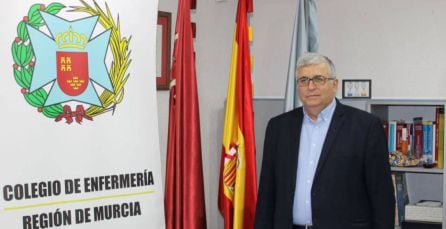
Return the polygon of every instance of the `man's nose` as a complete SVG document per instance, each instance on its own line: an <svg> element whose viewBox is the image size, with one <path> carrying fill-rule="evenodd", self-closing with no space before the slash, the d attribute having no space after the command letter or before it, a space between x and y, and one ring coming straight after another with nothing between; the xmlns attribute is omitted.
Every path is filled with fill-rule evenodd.
<svg viewBox="0 0 446 229"><path fill-rule="evenodd" d="M312 90L312 89L316 88L315 84L313 80L310 80L308 86L308 88Z"/></svg>

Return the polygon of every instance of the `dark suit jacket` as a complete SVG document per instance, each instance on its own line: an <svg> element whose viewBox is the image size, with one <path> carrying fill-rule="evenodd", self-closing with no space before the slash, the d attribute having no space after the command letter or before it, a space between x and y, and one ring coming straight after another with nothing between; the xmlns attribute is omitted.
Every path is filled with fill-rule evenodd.
<svg viewBox="0 0 446 229"><path fill-rule="evenodd" d="M394 229L395 211L395 202L388 157L387 142L381 121L367 112L343 105L337 101L337 105L332 118L322 150L311 190L312 200L312 214L313 228L318 229ZM255 229L291 229L293 224L293 206L298 159L299 143L303 117L303 108L298 108L273 118L269 121L265 137L264 150L256 212Z"/></svg>

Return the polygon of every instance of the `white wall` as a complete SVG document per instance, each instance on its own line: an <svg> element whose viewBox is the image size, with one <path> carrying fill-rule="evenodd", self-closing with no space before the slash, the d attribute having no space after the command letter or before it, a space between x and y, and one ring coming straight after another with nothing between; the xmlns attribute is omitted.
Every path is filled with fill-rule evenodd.
<svg viewBox="0 0 446 229"><path fill-rule="evenodd" d="M372 97L377 98L389 97L406 98L446 98L446 90L443 90L446 80L446 1L440 0L317 0L320 36L320 51L332 58L337 67L339 78L358 79L372 79ZM197 37L195 42L197 75L200 107L202 143L208 228L223 228L221 216L218 211L217 200L222 127L223 123L223 109L226 93L237 0L200 0L193 17L197 25ZM297 4L297 0L256 0L254 4L254 14L251 20L254 30L254 40L252 48L254 59L253 79L255 96L283 97L285 86L292 26ZM168 103L168 91L158 91L158 100L161 158L165 159L167 133ZM173 12L173 29L176 17L177 0L160 0L159 10Z"/></svg>
<svg viewBox="0 0 446 229"><path fill-rule="evenodd" d="M372 97L435 98L446 98L446 92L443 88L446 83L446 41L446 1L438 0L380 0L376 1L356 0L339 0L333 1L325 0L319 2L321 51L332 57L338 68L340 76L346 78L363 78L372 79Z"/></svg>

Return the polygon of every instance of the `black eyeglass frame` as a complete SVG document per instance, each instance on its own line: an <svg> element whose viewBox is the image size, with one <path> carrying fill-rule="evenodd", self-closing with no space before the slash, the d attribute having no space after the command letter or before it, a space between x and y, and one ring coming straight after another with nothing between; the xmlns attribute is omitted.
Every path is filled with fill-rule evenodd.
<svg viewBox="0 0 446 229"><path fill-rule="evenodd" d="M329 80L336 80L336 78L332 77L326 77L322 75L316 75L312 77L311 78L307 76L298 77L296 78L296 82L298 86L303 87L309 86L310 82L312 81L314 85L320 86L325 85L325 83ZM303 81L304 80L306 81Z"/></svg>

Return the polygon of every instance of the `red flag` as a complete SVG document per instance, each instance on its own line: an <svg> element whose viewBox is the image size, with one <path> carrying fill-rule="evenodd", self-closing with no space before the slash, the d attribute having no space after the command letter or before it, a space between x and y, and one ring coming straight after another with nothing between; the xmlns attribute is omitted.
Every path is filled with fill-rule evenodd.
<svg viewBox="0 0 446 229"><path fill-rule="evenodd" d="M254 225L254 221L257 193L256 172L255 144L252 95L251 66L251 60L249 48L250 32L247 21L247 13L252 12L253 7L252 0L239 0L238 6L232 54L230 76L228 88L221 160L219 191L219 208L224 218L224 229L251 229Z"/></svg>
<svg viewBox="0 0 446 229"><path fill-rule="evenodd" d="M170 91L168 143L167 148L165 200L165 213L166 229L202 229L206 228L205 204L204 194L202 164L198 101L196 77L195 63L190 10L191 4L190 0L179 0L177 15L175 34L175 38L171 76L172 80Z"/></svg>

